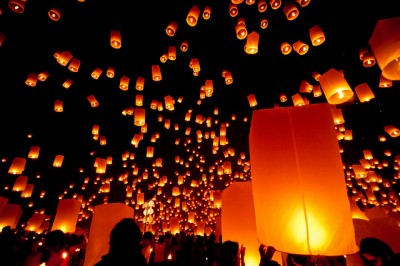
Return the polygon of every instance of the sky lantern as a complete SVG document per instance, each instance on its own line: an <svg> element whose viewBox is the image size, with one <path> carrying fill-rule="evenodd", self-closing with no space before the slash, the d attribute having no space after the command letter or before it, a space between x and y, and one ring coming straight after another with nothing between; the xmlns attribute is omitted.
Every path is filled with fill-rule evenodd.
<svg viewBox="0 0 400 266"><path fill-rule="evenodd" d="M63 101L61 100L55 100L54 105L54 111L57 112L63 112Z"/></svg>
<svg viewBox="0 0 400 266"><path fill-rule="evenodd" d="M293 45L293 50L297 52L299 55L303 55L307 53L309 49L308 45L299 40L300 41L295 42Z"/></svg>
<svg viewBox="0 0 400 266"><path fill-rule="evenodd" d="M186 21L189 26L193 27L197 24L198 20L201 11L195 4L189 11L189 12L186 18Z"/></svg>
<svg viewBox="0 0 400 266"><path fill-rule="evenodd" d="M72 72L78 72L80 67L81 62L80 60L76 58L72 58L70 61L69 66L68 64L68 69Z"/></svg>
<svg viewBox="0 0 400 266"><path fill-rule="evenodd" d="M312 0L294 0L302 7L306 7L311 1Z"/></svg>
<svg viewBox="0 0 400 266"><path fill-rule="evenodd" d="M99 106L99 104L97 100L94 95L89 95L88 97L87 95L87 100L88 100L91 106L91 107L95 108Z"/></svg>
<svg viewBox="0 0 400 266"><path fill-rule="evenodd" d="M254 111L252 119L249 137L252 179L252 184L258 239L263 243L273 246L279 251L296 254L333 256L357 253L358 249L355 242L354 230L343 172L342 162L334 124L329 104L312 104L299 107L277 108L258 110ZM269 125L276 125L272 131Z"/></svg>
<svg viewBox="0 0 400 266"><path fill-rule="evenodd" d="M52 226L51 230L55 230L59 229L65 233L75 233L76 224L78 219L78 215L81 209L81 201L74 199L63 199L59 200L57 209L55 217Z"/></svg>
<svg viewBox="0 0 400 266"><path fill-rule="evenodd" d="M330 70L321 75L319 79L322 90L329 104L339 104L343 103L347 101L353 97L354 93L342 74L332 67Z"/></svg>
<svg viewBox="0 0 400 266"><path fill-rule="evenodd" d="M66 89L69 89L70 87L73 83L74 82L70 79L67 79L63 84L62 86Z"/></svg>
<svg viewBox="0 0 400 266"><path fill-rule="evenodd" d="M15 157L12 162L8 171L9 174L18 175L23 174L21 173L25 170L26 160L25 158L17 157Z"/></svg>
<svg viewBox="0 0 400 266"><path fill-rule="evenodd" d="M28 182L28 176L24 175L20 175L22 176L18 176L15 181L12 190L13 191L19 192L24 191Z"/></svg>
<svg viewBox="0 0 400 266"><path fill-rule="evenodd" d="M280 7L282 3L282 1L280 0L269 0L270 5L272 9L276 10L276 9L280 8Z"/></svg>
<svg viewBox="0 0 400 266"><path fill-rule="evenodd" d="M244 257L246 265L259 265L260 257L258 250L260 244L257 238L256 220L253 199L252 184L250 180L249 182L234 182L227 188L226 188L222 194L222 201L223 207L221 210L221 216L222 242L224 242L228 240L238 242L239 247L243 245L246 249L245 257ZM245 217L245 219L238 219L238 216ZM265 245L269 245L269 243L264 243Z"/></svg>
<svg viewBox="0 0 400 266"><path fill-rule="evenodd" d="M392 137L399 137L400 135L400 131L396 126L392 125L387 125L383 127L385 128L384 129L387 134Z"/></svg>
<svg viewBox="0 0 400 266"><path fill-rule="evenodd" d="M211 15L211 11L212 11L210 6L206 6L203 11L202 16L204 20L206 20L210 19Z"/></svg>
<svg viewBox="0 0 400 266"><path fill-rule="evenodd" d="M62 14L60 10L56 8L52 8L48 11L48 15L50 19L54 21L58 21L61 17Z"/></svg>
<svg viewBox="0 0 400 266"><path fill-rule="evenodd" d="M34 186L34 184L26 184L25 189L22 191L21 196L23 198L30 198L33 192Z"/></svg>
<svg viewBox="0 0 400 266"><path fill-rule="evenodd" d="M129 77L128 77L124 75L124 77L123 75L120 79L120 83L119 88L124 91L127 91L129 87L129 79L130 81Z"/></svg>
<svg viewBox="0 0 400 266"><path fill-rule="evenodd" d="M375 96L371 89L367 83L361 83L355 87L355 92L358 98L361 103L365 102L369 102L370 100L375 98Z"/></svg>
<svg viewBox="0 0 400 266"><path fill-rule="evenodd" d="M232 74L230 71L226 71L224 75L225 84L228 85L232 84L233 83L233 79Z"/></svg>
<svg viewBox="0 0 400 266"><path fill-rule="evenodd" d="M254 54L258 53L258 49L259 35L257 32L254 31L249 34L248 34L245 46L244 45L244 50L245 50L247 54Z"/></svg>
<svg viewBox="0 0 400 266"><path fill-rule="evenodd" d="M287 42L283 42L280 47L281 51L283 55L287 55L291 53L290 52L292 51L292 46Z"/></svg>
<svg viewBox="0 0 400 266"><path fill-rule="evenodd" d="M56 155L55 159L53 163L53 166L56 167L61 167L64 159L64 156L62 155Z"/></svg>
<svg viewBox="0 0 400 266"><path fill-rule="evenodd" d="M268 6L265 0L260 0L257 2L258 10L261 14L262 13L266 11L268 7Z"/></svg>
<svg viewBox="0 0 400 266"><path fill-rule="evenodd" d="M136 94L135 99L135 105L138 106L143 106L143 95L141 94Z"/></svg>
<svg viewBox="0 0 400 266"><path fill-rule="evenodd" d="M171 21L168 25L166 29L166 34L171 37L173 37L175 34L178 28L178 23L175 21Z"/></svg>
<svg viewBox="0 0 400 266"><path fill-rule="evenodd" d="M399 23L400 25L400 17L396 17L392 18L382 19L378 21L370 38L368 43L375 57L380 69L382 70L382 75L386 78L390 80L400 80L400 70L399 66L400 50L399 46L400 40Z"/></svg>
<svg viewBox="0 0 400 266"><path fill-rule="evenodd" d="M133 208L122 203L109 203L95 206L92 218L92 221L90 225L89 236L85 255L84 266L89 266L93 265L100 260L102 256L108 252L110 236L111 231L118 222L125 218L134 218L134 210Z"/></svg>
<svg viewBox="0 0 400 266"><path fill-rule="evenodd" d="M10 0L8 4L9 8L16 13L20 14L24 13L26 1L22 0Z"/></svg>
<svg viewBox="0 0 400 266"><path fill-rule="evenodd" d="M143 77L139 76L139 78L138 76L136 80L136 84L135 86L136 90L141 91L143 91L144 87L145 79Z"/></svg>
<svg viewBox="0 0 400 266"><path fill-rule="evenodd" d="M182 41L181 46L180 44L180 49L182 52L186 52L188 49L188 42L186 41Z"/></svg>
<svg viewBox="0 0 400 266"><path fill-rule="evenodd" d="M107 77L109 78L113 78L115 76L115 72L114 68L109 66L107 69L106 74Z"/></svg>
<svg viewBox="0 0 400 266"><path fill-rule="evenodd" d="M34 73L28 73L28 76L26 80L25 79L25 84L31 87L35 87L37 84L38 78L36 74Z"/></svg>
<svg viewBox="0 0 400 266"><path fill-rule="evenodd" d="M297 18L299 14L299 10L297 8L295 4L292 0L289 0L285 2L283 7L283 11L287 19L287 20L291 21L296 19Z"/></svg>
<svg viewBox="0 0 400 266"><path fill-rule="evenodd" d="M292 100L294 106L304 106L305 104L303 97L298 93L295 94L291 96Z"/></svg>
<svg viewBox="0 0 400 266"><path fill-rule="evenodd" d="M116 49L120 49L122 44L121 38L121 34L120 31L116 30L112 30L110 34L110 44L112 48Z"/></svg>
<svg viewBox="0 0 400 266"><path fill-rule="evenodd" d="M172 61L176 60L176 47L171 45L169 46L168 47L168 59Z"/></svg>
<svg viewBox="0 0 400 266"><path fill-rule="evenodd" d="M152 80L155 81L160 81L162 80L162 76L160 66L158 65L152 65Z"/></svg>
<svg viewBox="0 0 400 266"><path fill-rule="evenodd" d="M374 55L370 52L368 51L363 54L362 61L364 62L362 62L364 67L371 67L375 65L376 64L376 60Z"/></svg>
<svg viewBox="0 0 400 266"><path fill-rule="evenodd" d="M106 159L98 158L97 159L96 173L100 174L104 174L106 171L107 164L107 160Z"/></svg>
<svg viewBox="0 0 400 266"><path fill-rule="evenodd" d="M63 51L60 53L59 54L57 58L57 61L60 65L65 66L70 62L73 57L73 55L68 51Z"/></svg>
<svg viewBox="0 0 400 266"><path fill-rule="evenodd" d="M249 94L247 97L249 104L250 107L254 107L257 106L257 102L256 97L254 94Z"/></svg>
<svg viewBox="0 0 400 266"><path fill-rule="evenodd" d="M101 68L98 67L96 68L92 71L91 76L93 79L97 79L101 76L102 72L103 72Z"/></svg>
<svg viewBox="0 0 400 266"><path fill-rule="evenodd" d="M238 14L238 8L236 4L232 3L230 3L229 6L229 13L231 17L236 17Z"/></svg>
<svg viewBox="0 0 400 266"><path fill-rule="evenodd" d="M386 78L382 75L382 72L380 75L379 84L379 88L387 88L392 87L393 83L392 80L390 80Z"/></svg>
<svg viewBox="0 0 400 266"><path fill-rule="evenodd" d="M21 217L23 211L20 205L19 204L7 203L0 214L0 230L9 225L11 229L15 229L17 227L19 220Z"/></svg>
<svg viewBox="0 0 400 266"><path fill-rule="evenodd" d="M313 46L318 46L325 42L325 37L324 33L319 25L312 26L309 30L310 39Z"/></svg>
<svg viewBox="0 0 400 266"><path fill-rule="evenodd" d="M139 126L143 126L145 123L145 109L143 108L136 108L134 112L134 125Z"/></svg>
<svg viewBox="0 0 400 266"><path fill-rule="evenodd" d="M242 16L241 18L238 18L237 25L235 26L236 36L239 40L242 40L246 38L248 34L247 29L245 24L245 20Z"/></svg>
<svg viewBox="0 0 400 266"><path fill-rule="evenodd" d="M46 71L44 71L40 73L37 75L38 80L43 82L44 81L49 77L49 73Z"/></svg>
<svg viewBox="0 0 400 266"><path fill-rule="evenodd" d="M37 159L39 157L40 147L38 146L31 146L30 150L28 154L28 158L33 159Z"/></svg>
<svg viewBox="0 0 400 266"><path fill-rule="evenodd" d="M269 23L267 19L268 18L262 18L260 21L260 28L262 29L266 29L268 27Z"/></svg>
<svg viewBox="0 0 400 266"><path fill-rule="evenodd" d="M35 212L29 219L27 222L26 229L27 230L33 232L38 232L42 223L44 220L46 216L46 215L39 212Z"/></svg>

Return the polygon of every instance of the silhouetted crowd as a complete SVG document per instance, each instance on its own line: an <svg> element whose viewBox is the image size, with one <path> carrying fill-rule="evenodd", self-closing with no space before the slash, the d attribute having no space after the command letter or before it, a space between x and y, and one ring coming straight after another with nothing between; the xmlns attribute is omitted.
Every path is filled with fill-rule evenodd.
<svg viewBox="0 0 400 266"><path fill-rule="evenodd" d="M207 236L197 235L190 231L182 232L174 235L168 232L164 233L160 231L155 234L149 231L142 233L133 219L125 218L115 225L110 234L108 253L103 255L94 266L122 266L126 265L147 266L245 266L245 260L246 248L233 241L217 241L214 232ZM84 234L76 234L64 233L60 230L55 230L39 234L21 229L12 229L8 226L3 228L0 234L0 266L83 266L84 262L87 240ZM259 266L347 266L345 256L329 257L320 257L292 254L286 254L282 264L272 259L276 248L260 244L259 249L260 259ZM394 253L388 244L378 239L373 237L363 239L360 244L360 266L400 266L399 254Z"/></svg>

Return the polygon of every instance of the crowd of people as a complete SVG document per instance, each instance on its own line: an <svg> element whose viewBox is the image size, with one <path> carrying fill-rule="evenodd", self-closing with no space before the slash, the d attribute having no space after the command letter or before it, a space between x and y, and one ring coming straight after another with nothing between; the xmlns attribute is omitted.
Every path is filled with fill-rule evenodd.
<svg viewBox="0 0 400 266"><path fill-rule="evenodd" d="M246 248L237 242L228 240L218 242L214 233L206 236L196 235L191 232L181 232L174 235L168 232L154 234L149 231L142 233L139 227L132 218L124 218L114 226L110 233L108 253L103 255L94 266L122 266L126 265L147 266L245 266ZM0 233L0 266L84 266L85 251L87 238L83 235L64 233L60 230L54 230L46 233L38 234L20 229L18 230L5 226ZM285 258L281 263L272 259L276 248L260 244L259 248L260 260L258 266L333 266L346 265L346 260L344 256L332 258L315 257L307 255L291 254L285 254ZM400 266L400 254L396 254L386 243L376 238L361 239L359 255L361 266Z"/></svg>

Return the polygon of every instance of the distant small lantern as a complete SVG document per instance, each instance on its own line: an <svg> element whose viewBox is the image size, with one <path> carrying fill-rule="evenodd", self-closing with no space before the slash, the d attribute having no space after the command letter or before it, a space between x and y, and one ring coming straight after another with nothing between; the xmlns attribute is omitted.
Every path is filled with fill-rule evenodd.
<svg viewBox="0 0 400 266"><path fill-rule="evenodd" d="M211 15L211 8L210 6L206 6L203 11L202 16L204 20L206 20L210 19Z"/></svg>
<svg viewBox="0 0 400 266"><path fill-rule="evenodd" d="M362 83L355 87L355 92L360 102L369 102L370 100L375 98L375 96L374 94L367 83Z"/></svg>
<svg viewBox="0 0 400 266"><path fill-rule="evenodd" d="M307 53L309 49L308 45L299 40L300 41L298 41L293 44L293 48L299 55L303 55Z"/></svg>
<svg viewBox="0 0 400 266"><path fill-rule="evenodd" d="M316 25L309 29L309 31L310 39L313 46L318 46L325 42L325 37L324 33L319 25Z"/></svg>
<svg viewBox="0 0 400 266"><path fill-rule="evenodd" d="M145 79L143 77L139 76L139 78L138 76L136 80L136 84L135 86L136 90L141 91L143 91L144 87Z"/></svg>
<svg viewBox="0 0 400 266"><path fill-rule="evenodd" d="M280 8L280 7L282 3L282 1L280 0L270 0L269 2L272 9L276 10L276 9Z"/></svg>
<svg viewBox="0 0 400 266"><path fill-rule="evenodd" d="M25 189L28 182L28 176L22 175L20 176L18 176L14 183L14 185L12 189L12 191L21 192Z"/></svg>
<svg viewBox="0 0 400 266"><path fill-rule="evenodd" d="M136 108L134 112L134 125L139 126L143 126L145 123L145 109L141 108Z"/></svg>
<svg viewBox="0 0 400 266"><path fill-rule="evenodd" d="M290 54L290 53L292 50L292 46L287 42L283 42L280 47L280 49L282 53L282 54L286 55Z"/></svg>
<svg viewBox="0 0 400 266"><path fill-rule="evenodd" d="M371 67L375 65L376 64L376 60L373 54L369 52L367 52L363 54L363 58L362 59L364 68L365 67Z"/></svg>
<svg viewBox="0 0 400 266"><path fill-rule="evenodd" d="M53 163L53 167L61 167L64 159L64 156L62 155L56 155L55 159Z"/></svg>
<svg viewBox="0 0 400 266"><path fill-rule="evenodd" d="M282 93L281 93L279 98L281 102L286 102L287 101L287 97L286 94Z"/></svg>
<svg viewBox="0 0 400 266"><path fill-rule="evenodd" d="M23 174L21 173L25 170L26 160L25 158L17 157L15 157L12 162L8 171L9 174L18 175Z"/></svg>
<svg viewBox="0 0 400 266"><path fill-rule="evenodd" d="M266 18L262 18L260 22L260 28L262 29L266 29L268 27L269 23L267 19Z"/></svg>
<svg viewBox="0 0 400 266"><path fill-rule="evenodd" d="M54 105L54 111L57 112L63 112L63 101L61 100L55 100Z"/></svg>
<svg viewBox="0 0 400 266"><path fill-rule="evenodd" d="M244 47L244 51L245 50L247 54L254 54L258 53L258 49L259 35L257 32L254 31L249 34L248 33L246 44Z"/></svg>
<svg viewBox="0 0 400 266"><path fill-rule="evenodd" d="M24 13L26 1L22 0L10 0L8 5L10 9L16 13L20 14Z"/></svg>
<svg viewBox="0 0 400 266"><path fill-rule="evenodd" d="M333 104L340 104L345 102L353 97L354 93L351 89L349 85L342 74L342 73L333 68L328 71L320 76L320 84L328 103Z"/></svg>
<svg viewBox="0 0 400 266"><path fill-rule="evenodd" d="M120 49L122 44L121 38L121 34L120 31L114 30L112 30L110 34L110 44L112 48L116 49Z"/></svg>
<svg viewBox="0 0 400 266"><path fill-rule="evenodd" d="M127 91L129 87L129 79L130 81L129 77L125 76L122 76L120 79L120 83L119 88L124 91Z"/></svg>
<svg viewBox="0 0 400 266"><path fill-rule="evenodd" d="M64 66L68 66L67 65L73 57L73 55L68 51L64 51L60 53L59 53L57 57L57 61L60 65Z"/></svg>
<svg viewBox="0 0 400 266"><path fill-rule="evenodd" d="M188 49L188 42L187 41L183 41L180 46L180 50L183 52L186 52Z"/></svg>
<svg viewBox="0 0 400 266"><path fill-rule="evenodd" d="M115 74L115 71L113 67L108 67L106 72L106 76L109 78L113 78Z"/></svg>
<svg viewBox="0 0 400 266"><path fill-rule="evenodd" d="M68 69L72 72L78 72L80 67L80 63L81 63L79 59L75 58L72 58L70 61L69 66L68 64Z"/></svg>
<svg viewBox="0 0 400 266"><path fill-rule="evenodd" d="M60 10L56 8L53 8L49 10L48 13L49 18L54 21L58 21L61 17L61 12Z"/></svg>
<svg viewBox="0 0 400 266"><path fill-rule="evenodd" d="M74 82L70 79L67 79L63 84L62 86L66 89L69 89L70 87L73 83Z"/></svg>
<svg viewBox="0 0 400 266"><path fill-rule="evenodd" d="M100 77L102 73L102 69L98 67L96 68L95 68L91 74L91 77L94 79L98 79Z"/></svg>
<svg viewBox="0 0 400 266"><path fill-rule="evenodd" d="M229 6L229 13L231 17L236 17L238 14L238 8L236 4L230 3Z"/></svg>
<svg viewBox="0 0 400 266"><path fill-rule="evenodd" d="M175 34L178 28L178 23L175 21L171 21L168 25L166 29L166 34L171 37L173 37Z"/></svg>
<svg viewBox="0 0 400 266"><path fill-rule="evenodd" d="M169 46L168 49L168 59L172 61L176 60L176 47L174 46Z"/></svg>
<svg viewBox="0 0 400 266"><path fill-rule="evenodd" d="M256 97L254 94L250 94L247 96L250 107L254 107L257 106L257 102Z"/></svg>
<svg viewBox="0 0 400 266"><path fill-rule="evenodd" d="M25 82L25 84L31 87L35 87L37 84L38 78L36 74L34 73L28 73L28 76Z"/></svg>
<svg viewBox="0 0 400 266"><path fill-rule="evenodd" d="M265 0L260 0L257 2L258 10L261 14L262 13L266 11L268 6Z"/></svg>
<svg viewBox="0 0 400 266"><path fill-rule="evenodd" d="M152 65L152 80L155 81L160 81L162 80L162 76L160 66L158 65Z"/></svg>
<svg viewBox="0 0 400 266"><path fill-rule="evenodd" d="M136 94L135 99L135 105L138 106L143 106L143 95L141 94Z"/></svg>
<svg viewBox="0 0 400 266"><path fill-rule="evenodd" d="M91 106L91 107L95 108L99 106L99 104L97 100L94 95L91 95L87 96L87 98Z"/></svg>
<svg viewBox="0 0 400 266"><path fill-rule="evenodd" d="M186 18L186 21L189 26L193 27L197 24L198 20L201 11L195 4L189 11L189 12Z"/></svg>
<svg viewBox="0 0 400 266"><path fill-rule="evenodd" d="M287 19L287 20L291 21L296 19L297 18L299 14L299 10L297 8L295 4L292 0L287 0L289 1L286 1L283 7L283 11Z"/></svg>
<svg viewBox="0 0 400 266"><path fill-rule="evenodd" d="M39 73L37 77L38 77L38 80L43 82L44 81L49 77L49 73L46 71Z"/></svg>

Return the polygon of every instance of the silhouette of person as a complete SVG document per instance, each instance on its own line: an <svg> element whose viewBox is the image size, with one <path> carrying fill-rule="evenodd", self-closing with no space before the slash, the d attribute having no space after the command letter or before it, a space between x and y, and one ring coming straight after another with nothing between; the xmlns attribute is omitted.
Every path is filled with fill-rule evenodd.
<svg viewBox="0 0 400 266"><path fill-rule="evenodd" d="M377 238L372 237L368 237L361 240L360 245L360 250L359 252L364 266L396 266L400 265L399 256L395 254L391 247L385 242Z"/></svg>
<svg viewBox="0 0 400 266"><path fill-rule="evenodd" d="M142 234L139 227L132 218L124 218L116 224L111 231L110 236L109 246L109 250L106 255L102 256L101 260L93 266L126 266L130 265L141 266L147 266L146 260L141 251L140 245L142 237Z"/></svg>

